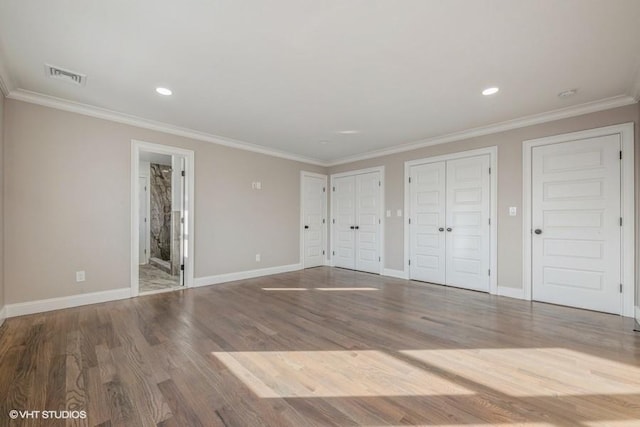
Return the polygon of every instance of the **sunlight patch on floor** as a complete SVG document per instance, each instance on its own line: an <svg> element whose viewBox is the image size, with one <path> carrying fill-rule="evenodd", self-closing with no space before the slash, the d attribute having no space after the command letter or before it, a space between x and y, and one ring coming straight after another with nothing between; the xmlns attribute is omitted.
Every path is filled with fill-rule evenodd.
<svg viewBox="0 0 640 427"><path fill-rule="evenodd" d="M415 359L512 396L571 396L613 394L640 395L640 368L564 348L507 348L499 349L404 350L400 352Z"/></svg>
<svg viewBox="0 0 640 427"><path fill-rule="evenodd" d="M470 395L472 391L418 368L380 351L367 350L365 351L284 351L262 352L217 352L211 353L220 360L258 396L264 398L386 396Z"/></svg>
<svg viewBox="0 0 640 427"><path fill-rule="evenodd" d="M263 287L262 290L267 291L305 291L309 288L292 287Z"/></svg>
<svg viewBox="0 0 640 427"><path fill-rule="evenodd" d="M317 287L319 288L314 288L315 290L324 291L376 291L380 290L378 288L368 287L339 287L333 288Z"/></svg>

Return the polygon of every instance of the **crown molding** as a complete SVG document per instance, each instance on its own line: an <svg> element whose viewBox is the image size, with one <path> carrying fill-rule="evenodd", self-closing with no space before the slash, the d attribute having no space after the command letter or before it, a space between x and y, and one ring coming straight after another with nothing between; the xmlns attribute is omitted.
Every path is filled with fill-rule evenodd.
<svg viewBox="0 0 640 427"><path fill-rule="evenodd" d="M633 96L623 95L613 97L569 107L501 122L489 125L456 132L412 142L399 145L394 147L376 150L365 153L332 160L328 165L330 167L363 160L375 158L422 148L501 132L543 123L629 105L638 102Z"/></svg>
<svg viewBox="0 0 640 427"><path fill-rule="evenodd" d="M422 148L506 131L557 120L624 106L636 103L640 98L640 72L635 87L635 97L622 95L533 115L429 138L356 155L326 161L302 156L248 143L176 126L86 104L71 101L22 89L8 91L8 98L125 124L234 148L323 167L330 167L375 158ZM3 91L7 81L2 73L3 69L0 62L0 87Z"/></svg>
<svg viewBox="0 0 640 427"><path fill-rule="evenodd" d="M0 44L0 91L4 96L8 96L15 88L14 84L5 66L6 62L4 52L2 51L2 47Z"/></svg>
<svg viewBox="0 0 640 427"><path fill-rule="evenodd" d="M222 137L161 122L146 119L136 116L72 101L22 89L17 89L9 92L7 98L88 116L156 131L184 137L238 149L290 160L326 167L327 163L319 160L285 152L249 143Z"/></svg>
<svg viewBox="0 0 640 427"><path fill-rule="evenodd" d="M640 61L638 61L638 65L634 81L632 82L631 93L633 97L636 102L640 102Z"/></svg>

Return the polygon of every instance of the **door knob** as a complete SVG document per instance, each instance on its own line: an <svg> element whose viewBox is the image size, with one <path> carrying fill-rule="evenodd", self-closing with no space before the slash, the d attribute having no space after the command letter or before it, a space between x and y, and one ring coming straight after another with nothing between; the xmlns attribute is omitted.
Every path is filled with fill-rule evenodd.
<svg viewBox="0 0 640 427"><path fill-rule="evenodd" d="M443 226L442 228L441 226L438 230L441 232L445 231L444 230Z"/></svg>
<svg viewBox="0 0 640 427"><path fill-rule="evenodd" d="M448 231L446 232L451 232L452 230L451 226L450 228L449 226L446 230Z"/></svg>
<svg viewBox="0 0 640 427"><path fill-rule="evenodd" d="M307 225L304 226L305 229L309 229L309 226Z"/></svg>
<svg viewBox="0 0 640 427"><path fill-rule="evenodd" d="M358 230L359 228L359 226L355 226L355 229Z"/></svg>
<svg viewBox="0 0 640 427"><path fill-rule="evenodd" d="M350 229L353 229L351 230L355 229L355 226L350 226Z"/></svg>
<svg viewBox="0 0 640 427"><path fill-rule="evenodd" d="M538 235L542 234L542 230L540 229L536 229L535 228L534 233Z"/></svg>

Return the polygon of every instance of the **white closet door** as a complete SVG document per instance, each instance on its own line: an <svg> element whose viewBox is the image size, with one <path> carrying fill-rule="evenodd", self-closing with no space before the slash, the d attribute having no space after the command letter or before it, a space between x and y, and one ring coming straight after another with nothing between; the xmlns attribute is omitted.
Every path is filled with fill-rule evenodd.
<svg viewBox="0 0 640 427"><path fill-rule="evenodd" d="M325 247L324 236L324 226L323 221L325 213L325 195L324 188L326 184L324 178L313 176L304 176L303 180L303 238L304 268L308 268L323 265L325 256L323 252Z"/></svg>
<svg viewBox="0 0 640 427"><path fill-rule="evenodd" d="M347 177L334 178L332 183L335 188L333 195L333 218L336 222L332 224L333 232L333 265L339 267L355 269L355 235L356 215L356 191L355 184L356 180L355 176L345 176Z"/></svg>
<svg viewBox="0 0 640 427"><path fill-rule="evenodd" d="M533 299L553 303L619 314L622 301L619 289L621 278L620 179L619 134L532 148L532 269Z"/></svg>
<svg viewBox="0 0 640 427"><path fill-rule="evenodd" d="M410 201L411 211L408 215L412 222L409 226L410 246L410 279L440 284L445 284L446 278L446 235L444 231L446 224L445 212L446 206L446 162L434 163L412 166L410 170L411 183L410 188Z"/></svg>
<svg viewBox="0 0 640 427"><path fill-rule="evenodd" d="M447 258L446 265L446 285L488 292L490 285L489 277L490 259L490 176L489 172L490 162L490 155L472 157L447 161L447 202L446 214L447 218L446 233Z"/></svg>
<svg viewBox="0 0 640 427"><path fill-rule="evenodd" d="M376 172L371 173L356 175L356 214L355 231L356 243L355 247L356 261L355 267L357 270L375 273L380 273L379 246L379 237L380 189L380 174Z"/></svg>

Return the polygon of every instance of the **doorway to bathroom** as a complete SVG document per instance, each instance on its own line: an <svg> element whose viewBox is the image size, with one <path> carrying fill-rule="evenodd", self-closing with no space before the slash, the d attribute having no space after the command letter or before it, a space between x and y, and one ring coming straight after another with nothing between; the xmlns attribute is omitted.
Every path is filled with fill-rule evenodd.
<svg viewBox="0 0 640 427"><path fill-rule="evenodd" d="M138 141L133 141L132 146L132 262L131 281L132 295L155 293L182 289L193 282L193 246L192 241L193 213L193 151Z"/></svg>

